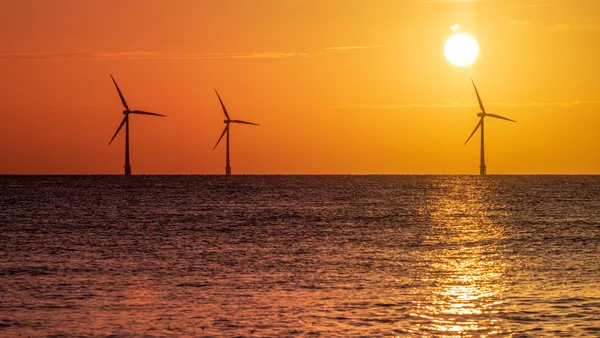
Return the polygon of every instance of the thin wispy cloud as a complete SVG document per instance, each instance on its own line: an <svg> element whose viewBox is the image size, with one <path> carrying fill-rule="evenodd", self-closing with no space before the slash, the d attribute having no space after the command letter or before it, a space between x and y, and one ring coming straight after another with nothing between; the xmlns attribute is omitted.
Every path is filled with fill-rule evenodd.
<svg viewBox="0 0 600 338"><path fill-rule="evenodd" d="M445 101L437 103L421 103L392 105L344 105L326 106L330 109L337 109L342 110L346 109L350 110L355 109L369 109L392 110L415 109L441 109L472 108L478 108L478 102L469 102L461 103L448 100ZM600 101L585 101L573 100L571 101L545 102L510 103L505 103L497 102L484 104L487 107L491 107L495 106L502 107L518 108L523 107L570 107L584 105L600 105Z"/></svg>
<svg viewBox="0 0 600 338"><path fill-rule="evenodd" d="M575 31L600 31L600 24L592 23L586 23L584 24L558 24L552 27L553 32L554 31L560 32Z"/></svg>
<svg viewBox="0 0 600 338"><path fill-rule="evenodd" d="M309 53L307 52L253 52L231 53L212 53L200 54L190 53L170 54L148 51L107 52L44 52L22 53L0 53L0 60L57 60L65 59L98 60L128 60L151 59L251 59L270 59L300 57L308 57L321 55L327 52L354 53L363 50L386 47L383 45L374 45L370 46L340 46L325 48L325 52L322 51Z"/></svg>
<svg viewBox="0 0 600 338"><path fill-rule="evenodd" d="M154 58L161 55L158 53L143 51L133 51L129 52L44 52L22 53L0 53L0 59L133 59Z"/></svg>
<svg viewBox="0 0 600 338"><path fill-rule="evenodd" d="M552 4L545 2L541 2L543 3L534 3L524 4L521 6L528 8L538 8L551 7L552 5Z"/></svg>
<svg viewBox="0 0 600 338"><path fill-rule="evenodd" d="M473 3L492 2L494 1L499 2L503 0L412 0L413 3L420 4L441 4L464 3ZM528 8L540 8L552 6L550 3L524 3L520 0L519 3L520 6Z"/></svg>
<svg viewBox="0 0 600 338"><path fill-rule="evenodd" d="M286 58L302 56L311 56L311 54L306 53L284 52L256 52L252 53L244 53L222 54L202 54L198 55L194 54L185 54L179 55L173 58L203 58L207 59L211 58L215 59L236 58Z"/></svg>
<svg viewBox="0 0 600 338"><path fill-rule="evenodd" d="M511 20L510 23L511 25L518 26L527 26L532 25L532 21L526 20Z"/></svg>
<svg viewBox="0 0 600 338"><path fill-rule="evenodd" d="M372 45L368 46L343 46L329 47L324 50L329 51L337 51L345 53L350 52L356 52L362 50L377 48L382 48L387 46L384 45Z"/></svg>
<svg viewBox="0 0 600 338"><path fill-rule="evenodd" d="M461 3L476 2L489 1L487 0L417 0L417 2L424 3Z"/></svg>
<svg viewBox="0 0 600 338"><path fill-rule="evenodd" d="M156 52L144 51L133 51L131 52L73 52L51 53L0 53L0 59L68 59L111 60L123 60L154 59L207 59L230 58L285 58L297 56L310 56L306 53L274 52L233 53L227 54L165 54Z"/></svg>

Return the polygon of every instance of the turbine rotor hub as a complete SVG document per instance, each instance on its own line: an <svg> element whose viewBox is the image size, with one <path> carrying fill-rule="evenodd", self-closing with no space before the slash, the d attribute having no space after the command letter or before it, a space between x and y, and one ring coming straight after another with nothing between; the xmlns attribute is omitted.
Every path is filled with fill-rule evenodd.
<svg viewBox="0 0 600 338"><path fill-rule="evenodd" d="M483 117L487 115L486 113L482 112L481 112L476 115L479 117Z"/></svg>

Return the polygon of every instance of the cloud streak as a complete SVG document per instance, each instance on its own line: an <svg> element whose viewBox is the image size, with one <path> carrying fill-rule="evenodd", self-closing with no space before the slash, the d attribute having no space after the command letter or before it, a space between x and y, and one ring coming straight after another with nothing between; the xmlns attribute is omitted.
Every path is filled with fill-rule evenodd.
<svg viewBox="0 0 600 338"><path fill-rule="evenodd" d="M324 50L329 51L338 51L343 53L347 53L349 52L353 53L362 50L377 48L382 48L387 46L383 45L371 45L369 46L347 46L329 47Z"/></svg>
<svg viewBox="0 0 600 338"><path fill-rule="evenodd" d="M367 109L390 110L417 109L446 109L469 108L478 108L478 103L474 101L473 102L461 103L446 100L445 102L425 104L421 103L394 105L343 105L327 106L327 108L339 110L350 109ZM600 101L585 101L573 100L571 101L543 102L511 103L504 103L498 102L485 104L486 107L490 107L494 106L501 107L519 108L524 107L569 107L587 105L600 105Z"/></svg>
<svg viewBox="0 0 600 338"><path fill-rule="evenodd" d="M552 27L553 32L554 31L560 32L577 31L600 31L600 24L588 23L586 24L558 24Z"/></svg>
<svg viewBox="0 0 600 338"><path fill-rule="evenodd" d="M43 60L60 59L109 60L128 60L151 59L214 59L237 58L285 58L297 56L309 56L309 54L303 53L275 52L262 52L242 53L220 54L165 54L156 52L144 51L133 51L131 52L76 52L48 53L44 52L38 53L0 53L0 59L39 59Z"/></svg>
<svg viewBox="0 0 600 338"><path fill-rule="evenodd" d="M0 53L0 60L95 60L129 60L180 59L272 59L298 57L308 57L325 54L323 51L310 53L302 52L254 52L232 53L196 54L192 53L170 54L148 51L130 51L126 52L44 52L22 53ZM381 48L385 45L373 45L371 46L342 46L325 48L325 52L354 53L358 51L374 48Z"/></svg>
<svg viewBox="0 0 600 338"><path fill-rule="evenodd" d="M511 25L520 26L528 26L532 24L532 21L526 20L512 20L510 21Z"/></svg>
<svg viewBox="0 0 600 338"><path fill-rule="evenodd" d="M476 2L480 2L485 1L487 0L421 0L417 2L424 3L459 3Z"/></svg>

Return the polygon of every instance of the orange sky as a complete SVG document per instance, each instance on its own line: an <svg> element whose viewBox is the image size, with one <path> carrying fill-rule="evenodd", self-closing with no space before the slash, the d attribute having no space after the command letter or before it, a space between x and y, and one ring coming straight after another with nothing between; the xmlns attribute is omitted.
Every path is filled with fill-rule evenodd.
<svg viewBox="0 0 600 338"><path fill-rule="evenodd" d="M475 1L397 0L208 0L196 1L130 0L1 0L0 29L0 174L119 174L123 172L124 135L119 135L110 147L106 146L122 119L120 100L108 74L114 75L130 107L169 115L167 119L145 116L131 117L131 161L134 174L220 174L224 172L225 144L211 150L223 129L223 115L213 89L217 88L232 118L253 121L262 126L233 125L231 136L233 174L294 174L335 173L428 174L479 173L479 138L462 145L478 121L476 99L469 78L474 77L488 111L517 120L518 124L486 119L486 160L489 174L566 173L600 173L600 2L591 0L487 0ZM468 68L450 66L443 56L443 45L455 23L478 40L481 51L478 61Z"/></svg>

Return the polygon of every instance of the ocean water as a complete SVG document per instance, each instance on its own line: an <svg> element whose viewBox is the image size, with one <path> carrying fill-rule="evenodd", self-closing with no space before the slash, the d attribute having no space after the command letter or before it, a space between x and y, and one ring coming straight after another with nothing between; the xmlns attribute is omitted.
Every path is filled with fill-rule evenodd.
<svg viewBox="0 0 600 338"><path fill-rule="evenodd" d="M427 337L512 336L517 337L600 336L600 176L131 176L0 176L0 337L54 336L177 337L357 337Z"/></svg>

